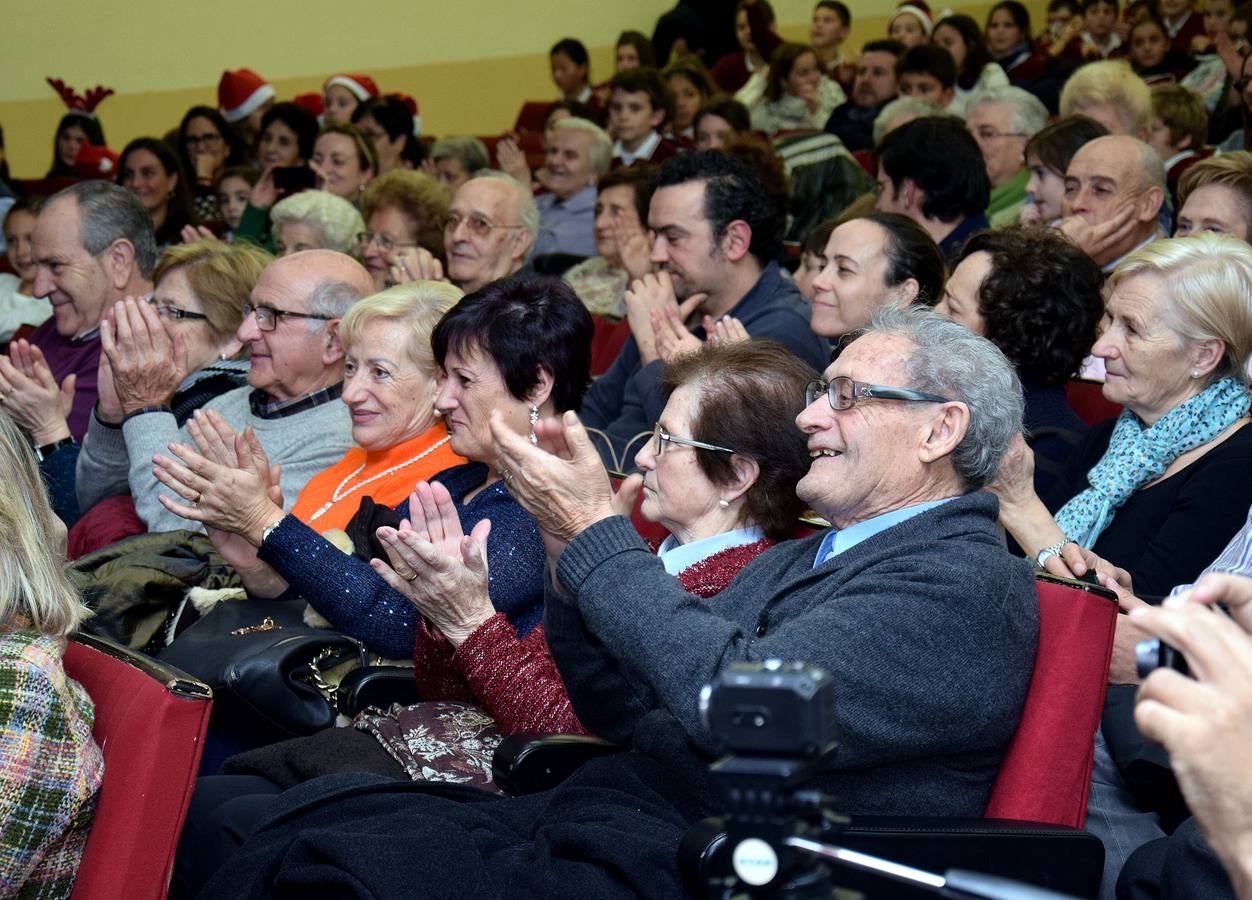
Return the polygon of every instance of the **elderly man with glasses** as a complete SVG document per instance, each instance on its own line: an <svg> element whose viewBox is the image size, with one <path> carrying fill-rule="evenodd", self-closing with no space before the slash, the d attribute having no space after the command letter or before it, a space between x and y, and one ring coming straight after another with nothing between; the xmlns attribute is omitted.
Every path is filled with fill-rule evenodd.
<svg viewBox="0 0 1252 900"><path fill-rule="evenodd" d="M354 302L374 292L369 272L349 256L329 250L309 250L278 259L265 268L255 286L236 335L251 353L247 384L209 401L202 409L218 411L237 433L250 426L274 466L281 466L279 486L288 509L309 478L338 461L351 445L351 421L339 399L342 388L343 351L337 335L338 320ZM77 489L80 508L85 510L107 496L131 493L138 515L150 532L202 527L166 510L157 500L160 488L152 472L152 455L167 453L170 442L193 443L189 431L195 420L180 428L168 404L182 378L176 366L160 372L154 368L131 374L136 383L128 385L130 411L119 421L105 421L98 411L92 418L78 461ZM138 408L133 398L141 396L147 401Z"/></svg>
<svg viewBox="0 0 1252 900"><path fill-rule="evenodd" d="M507 884L510 897L566 896L572 884L584 895L686 896L675 851L689 823L725 809L706 781L705 765L719 750L698 712L701 687L736 662L775 659L804 661L831 671L836 687L837 751L819 763L814 784L834 796L842 813L982 816L1003 751L1014 731L1030 676L1037 633L1037 606L1030 565L1005 551L996 529L997 501L981 488L994 476L1010 436L1021 427L1021 392L1011 366L992 344L926 310L886 308L828 369L795 422L806 437L813 463L796 493L833 524L829 530L765 550L711 602L684 592L615 507L604 470L575 414L538 423L538 448L495 419L492 431L511 492L539 522L550 559L544 632L578 715L589 730L633 749L588 764L555 789L527 796L458 803L443 787L321 779L282 801L205 888L204 896L252 896L259 888L295 882L315 856L320 877L337 868L378 897L416 883L434 895ZM383 847L385 867L349 848Z"/></svg>

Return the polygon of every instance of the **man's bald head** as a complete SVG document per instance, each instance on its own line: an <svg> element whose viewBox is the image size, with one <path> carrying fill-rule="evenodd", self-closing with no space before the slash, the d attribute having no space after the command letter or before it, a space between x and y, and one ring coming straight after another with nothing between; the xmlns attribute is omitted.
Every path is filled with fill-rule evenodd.
<svg viewBox="0 0 1252 900"><path fill-rule="evenodd" d="M1083 145L1073 157L1066 172L1063 214L1080 216L1092 225L1100 225L1127 214L1132 221L1130 233L1095 260L1102 265L1117 259L1152 236L1157 228L1157 218L1165 197L1165 171L1159 156L1143 141L1127 135L1109 135L1094 139Z"/></svg>
<svg viewBox="0 0 1252 900"><path fill-rule="evenodd" d="M307 312L338 318L342 316L353 303L375 292L374 283L367 269L355 259L341 252L323 249L315 249L298 252L276 260L268 268L272 277L282 279L292 286L292 292L310 297Z"/></svg>

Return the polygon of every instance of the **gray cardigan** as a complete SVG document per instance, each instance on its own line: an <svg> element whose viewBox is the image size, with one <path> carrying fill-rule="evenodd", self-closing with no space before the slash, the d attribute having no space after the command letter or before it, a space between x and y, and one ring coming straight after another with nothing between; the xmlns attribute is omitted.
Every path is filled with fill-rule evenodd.
<svg viewBox="0 0 1252 900"><path fill-rule="evenodd" d="M581 719L590 730L613 741L628 742L639 718L659 708L675 716L701 751L711 751L711 738L698 721L697 700L700 688L729 663L773 657L804 661L828 669L835 678L839 750L824 774L823 787L835 794L838 810L861 813L981 816L1002 754L1015 728L1030 677L1037 634L1037 603L1030 565L1005 551L996 529L998 502L988 493L958 497L881 532L813 569L813 560L824 533L774 546L748 565L727 589L707 602L683 591L622 517L601 521L571 542L558 561L557 574L568 595L549 584L544 633Z"/></svg>

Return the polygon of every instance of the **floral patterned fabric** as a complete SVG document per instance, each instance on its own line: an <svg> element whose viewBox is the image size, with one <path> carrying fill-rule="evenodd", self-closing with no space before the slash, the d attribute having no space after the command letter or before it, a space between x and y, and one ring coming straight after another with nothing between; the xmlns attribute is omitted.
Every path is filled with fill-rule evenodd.
<svg viewBox="0 0 1252 900"><path fill-rule="evenodd" d="M413 780L467 784L499 792L492 778L492 756L502 737L499 727L491 717L476 707L459 702L430 701L408 706L394 704L385 712L372 707L359 714L353 722L355 728L372 734Z"/></svg>

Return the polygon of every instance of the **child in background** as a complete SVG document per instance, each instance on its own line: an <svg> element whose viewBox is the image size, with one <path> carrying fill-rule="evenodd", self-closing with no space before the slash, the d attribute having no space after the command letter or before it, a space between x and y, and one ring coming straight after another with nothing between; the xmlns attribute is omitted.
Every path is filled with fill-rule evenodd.
<svg viewBox="0 0 1252 900"><path fill-rule="evenodd" d="M42 202L41 198L28 197L17 200L10 208L4 218L3 227L8 262L16 274L0 273L0 343L9 341L20 326L27 325L37 326L47 320L53 313L49 300L33 297L33 287L36 271L31 242L37 216Z"/></svg>
<svg viewBox="0 0 1252 900"><path fill-rule="evenodd" d="M222 219L227 229L225 237L228 241L232 232L237 228L258 177L257 171L249 166L230 167L223 173L218 186L218 206Z"/></svg>

